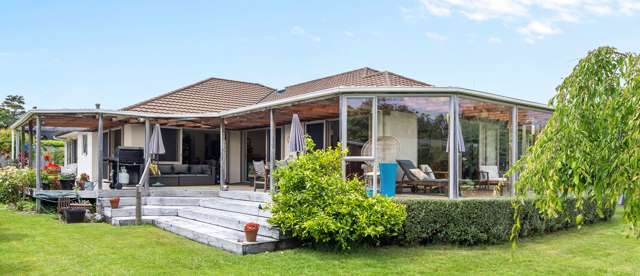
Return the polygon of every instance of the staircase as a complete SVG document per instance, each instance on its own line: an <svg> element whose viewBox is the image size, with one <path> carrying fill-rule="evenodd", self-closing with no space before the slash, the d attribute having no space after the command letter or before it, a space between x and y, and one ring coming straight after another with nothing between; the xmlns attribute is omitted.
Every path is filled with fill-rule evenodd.
<svg viewBox="0 0 640 276"><path fill-rule="evenodd" d="M243 191L180 190L157 189L149 191L148 195L142 198L142 221L178 235L231 252L238 254L251 254L294 247L294 242L283 237L278 228L268 224L268 218L272 215L269 211L264 209L270 198L269 194ZM126 194L121 195L119 208L115 209L110 208L109 197L101 197L102 213L108 222L115 226L131 225L135 223L135 194ZM245 242L243 227L247 222L253 222L261 224L256 242ZM105 196L114 196L106 193Z"/></svg>

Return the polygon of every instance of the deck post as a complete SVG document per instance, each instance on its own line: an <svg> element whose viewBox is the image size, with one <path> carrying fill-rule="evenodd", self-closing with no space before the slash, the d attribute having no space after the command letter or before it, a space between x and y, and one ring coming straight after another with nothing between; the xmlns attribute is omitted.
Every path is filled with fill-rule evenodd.
<svg viewBox="0 0 640 276"><path fill-rule="evenodd" d="M518 159L518 106L514 106L512 110L511 121L511 151L512 155L511 156L510 164L509 168L511 168ZM518 176L517 171L510 176L511 186L511 195L515 195L515 191L516 183Z"/></svg>
<svg viewBox="0 0 640 276"><path fill-rule="evenodd" d="M269 112L270 117L269 140L269 176L270 192L273 193L275 192L275 185L273 175L274 170L275 166L276 136L276 132L275 113L274 109L270 109Z"/></svg>
<svg viewBox="0 0 640 276"><path fill-rule="evenodd" d="M22 168L24 167L23 151L24 145L23 147L24 139L24 127L21 127L19 131L18 140L18 147L17 156L19 167Z"/></svg>
<svg viewBox="0 0 640 276"><path fill-rule="evenodd" d="M219 127L220 135L220 158L219 163L220 171L220 180L219 187L220 191L224 191L228 189L226 185L227 181L227 156L226 133L226 124L223 118L220 123L220 129Z"/></svg>
<svg viewBox="0 0 640 276"><path fill-rule="evenodd" d="M458 199L459 194L458 187L458 139L459 139L457 129L459 122L458 107L457 100L457 96L450 96L449 123L449 137L452 139L448 139L449 145L449 199Z"/></svg>
<svg viewBox="0 0 640 276"><path fill-rule="evenodd" d="M28 152L27 165L29 168L33 168L33 146L34 142L33 127L33 123L31 122L29 122L29 135Z"/></svg>
<svg viewBox="0 0 640 276"><path fill-rule="evenodd" d="M42 187L41 170L42 166L41 161L41 120L40 116L36 116L36 152L35 163L36 193L40 192ZM38 198L36 198L36 211L40 213L41 207L41 200Z"/></svg>
<svg viewBox="0 0 640 276"><path fill-rule="evenodd" d="M372 164L373 168L372 169L373 174L372 177L372 195L379 193L378 188L378 178L379 176L377 152L378 140L378 110L377 112L378 106L378 97L374 96L372 99L372 127L371 125L372 133L371 138L372 144L371 149L372 159L373 157Z"/></svg>
<svg viewBox="0 0 640 276"><path fill-rule="evenodd" d="M339 133L341 146L344 152L347 148L347 119L346 104L346 100L344 95L340 95L339 118L340 129ZM342 158L342 174L344 179L346 179L346 162L345 158Z"/></svg>
<svg viewBox="0 0 640 276"><path fill-rule="evenodd" d="M102 190L103 174L104 153L103 148L104 141L103 136L103 114L99 112L97 115L98 119L98 127L97 131L98 147L97 161L98 167L98 174L96 178L98 186L98 191ZM96 106L99 107L99 105Z"/></svg>
<svg viewBox="0 0 640 276"><path fill-rule="evenodd" d="M11 151L10 160L15 160L16 146L16 133L15 129L11 129Z"/></svg>
<svg viewBox="0 0 640 276"><path fill-rule="evenodd" d="M144 153L145 167L151 157L149 153L149 143L151 131L151 126L150 121L147 117L145 120L144 139ZM149 178L144 179L144 186L145 190L149 190Z"/></svg>

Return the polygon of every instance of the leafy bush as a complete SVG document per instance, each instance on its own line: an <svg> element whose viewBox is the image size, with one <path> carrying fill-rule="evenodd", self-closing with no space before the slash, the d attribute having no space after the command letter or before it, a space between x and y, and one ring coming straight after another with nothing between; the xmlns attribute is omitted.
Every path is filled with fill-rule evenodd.
<svg viewBox="0 0 640 276"><path fill-rule="evenodd" d="M510 199L471 199L453 200L431 199L416 199L412 200L397 200L407 207L407 217L403 231L398 238L400 243L404 244L427 243L447 243L463 245L492 244L506 242L510 240L511 231L514 224L514 210ZM519 233L521 237L532 236L564 229L576 226L576 218L580 212L575 207L576 203L575 199L568 199L564 206L568 207L555 218L547 219L535 206L533 199L529 199L524 202L520 216L521 225ZM613 209L606 209L601 218L598 214L598 209L595 202L586 200L582 212L584 219L584 223L592 223L602 220L608 220L613 214Z"/></svg>
<svg viewBox="0 0 640 276"><path fill-rule="evenodd" d="M406 216L405 207L379 195L371 198L367 196L362 182L357 179L343 179L341 172L341 162L346 153L338 149L327 149L325 150L311 150L273 173L280 191L273 196L271 224L278 225L283 231L304 242L319 245L335 246L340 249L348 249L354 244L364 242L379 242L387 237L395 236L400 232ZM307 149L314 149L311 139L307 139Z"/></svg>
<svg viewBox="0 0 640 276"><path fill-rule="evenodd" d="M4 167L0 169L0 203L4 203L14 207L18 207L18 205L25 197L24 193L28 187L35 187L35 171L31 169L20 169L13 167Z"/></svg>

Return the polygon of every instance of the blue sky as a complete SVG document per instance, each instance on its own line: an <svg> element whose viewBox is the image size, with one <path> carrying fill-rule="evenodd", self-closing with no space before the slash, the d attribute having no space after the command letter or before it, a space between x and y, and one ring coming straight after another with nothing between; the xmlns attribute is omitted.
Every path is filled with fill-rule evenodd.
<svg viewBox="0 0 640 276"><path fill-rule="evenodd" d="M0 96L15 94L25 95L28 107L51 108L91 108L97 101L107 108L115 109L212 76L261 83L275 88L365 66L394 72L440 86L461 86L546 103L561 80L587 51L602 45L614 46L623 51L637 51L640 47L640 0L601 1L589 0L406 0L402 1L76 1L0 1Z"/></svg>

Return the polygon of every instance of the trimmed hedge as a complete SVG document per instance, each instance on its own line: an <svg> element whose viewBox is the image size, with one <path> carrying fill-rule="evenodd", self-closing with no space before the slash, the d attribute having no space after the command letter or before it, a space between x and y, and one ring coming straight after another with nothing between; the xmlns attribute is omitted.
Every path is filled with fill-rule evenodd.
<svg viewBox="0 0 640 276"><path fill-rule="evenodd" d="M407 206L407 216L403 231L398 237L400 244L435 243L443 243L464 245L493 244L508 242L514 222L513 216L514 210L510 199L466 199L458 200L424 199L402 200L397 201ZM526 237L560 230L576 226L575 219L577 215L575 207L575 199L567 203L565 212L558 217L553 219L544 218L534 206L534 199L526 200L522 213L520 237ZM605 210L602 219L598 214L596 204L585 200L584 207L584 221L586 225L602 220L609 220L614 210Z"/></svg>

